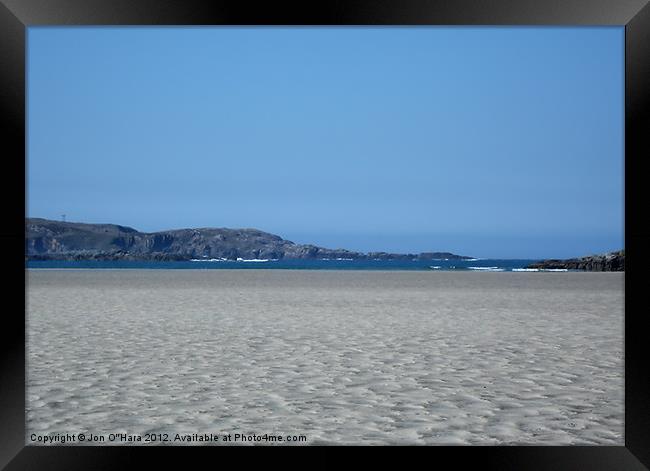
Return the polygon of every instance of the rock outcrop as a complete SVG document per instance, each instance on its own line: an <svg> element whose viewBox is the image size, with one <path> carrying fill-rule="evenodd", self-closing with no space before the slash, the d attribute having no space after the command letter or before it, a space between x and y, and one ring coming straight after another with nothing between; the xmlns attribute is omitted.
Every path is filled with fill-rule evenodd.
<svg viewBox="0 0 650 471"><path fill-rule="evenodd" d="M90 224L55 221L30 217L26 222L26 257L30 260L139 260L166 261L200 259L224 259L229 260L248 259L411 259L432 260L437 258L456 259L467 259L472 258L444 252L433 252L418 254L363 253L342 249L331 249L310 245L296 244L278 236L255 229L206 228L173 230L150 233L141 232L129 227L111 224Z"/></svg>
<svg viewBox="0 0 650 471"><path fill-rule="evenodd" d="M594 255L578 258L561 260L551 259L545 260L528 265L527 268L548 269L567 269L593 271L625 271L625 255L624 250L600 255Z"/></svg>

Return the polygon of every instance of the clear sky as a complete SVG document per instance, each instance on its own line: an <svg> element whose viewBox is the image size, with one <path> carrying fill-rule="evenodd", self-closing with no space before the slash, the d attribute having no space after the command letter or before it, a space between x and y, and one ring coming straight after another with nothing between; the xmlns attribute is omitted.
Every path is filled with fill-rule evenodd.
<svg viewBox="0 0 650 471"><path fill-rule="evenodd" d="M623 248L624 178L624 27L537 28L399 27L367 28L73 28L30 27L28 31L28 127L27 194L28 216L83 222L111 222L149 231L189 227L255 227L297 242L363 251L380 250L398 252L445 251L485 258L573 257Z"/></svg>

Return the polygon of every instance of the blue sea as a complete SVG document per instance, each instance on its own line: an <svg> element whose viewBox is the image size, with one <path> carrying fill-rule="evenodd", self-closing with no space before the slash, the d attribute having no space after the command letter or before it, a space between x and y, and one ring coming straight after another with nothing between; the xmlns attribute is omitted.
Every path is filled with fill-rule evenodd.
<svg viewBox="0 0 650 471"><path fill-rule="evenodd" d="M65 268L78 269L82 268L87 269L284 269L307 270L401 270L472 271L538 271L524 268L537 260L525 259L488 259L454 260L370 260L325 259L311 260L299 260L240 260L236 261L212 260L177 261L163 262L141 261L27 261L27 268L37 268L58 269ZM545 271L567 271L565 270L541 270Z"/></svg>

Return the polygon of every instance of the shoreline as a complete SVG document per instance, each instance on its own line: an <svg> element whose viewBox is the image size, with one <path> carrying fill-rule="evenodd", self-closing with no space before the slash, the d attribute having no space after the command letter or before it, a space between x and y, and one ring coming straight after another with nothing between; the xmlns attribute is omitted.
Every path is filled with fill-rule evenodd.
<svg viewBox="0 0 650 471"><path fill-rule="evenodd" d="M565 274L570 273L599 274L620 274L626 272L608 271L568 270L542 269L536 270L493 270L459 269L422 269L416 268L412 269L350 268L202 268L198 267L194 268L174 268L124 267L25 267L25 271L149 271L153 272L160 271L187 272L207 271L212 272L239 272L246 271L269 272L356 272L409 273L461 273L522 274L545 273Z"/></svg>

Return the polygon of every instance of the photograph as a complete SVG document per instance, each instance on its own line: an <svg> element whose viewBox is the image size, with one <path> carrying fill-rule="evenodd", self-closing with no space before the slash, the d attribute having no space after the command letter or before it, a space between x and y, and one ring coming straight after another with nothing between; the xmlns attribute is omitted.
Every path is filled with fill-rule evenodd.
<svg viewBox="0 0 650 471"><path fill-rule="evenodd" d="M26 446L453 445L625 446L625 176L626 26L42 26L27 27L25 50L25 442Z"/></svg>

